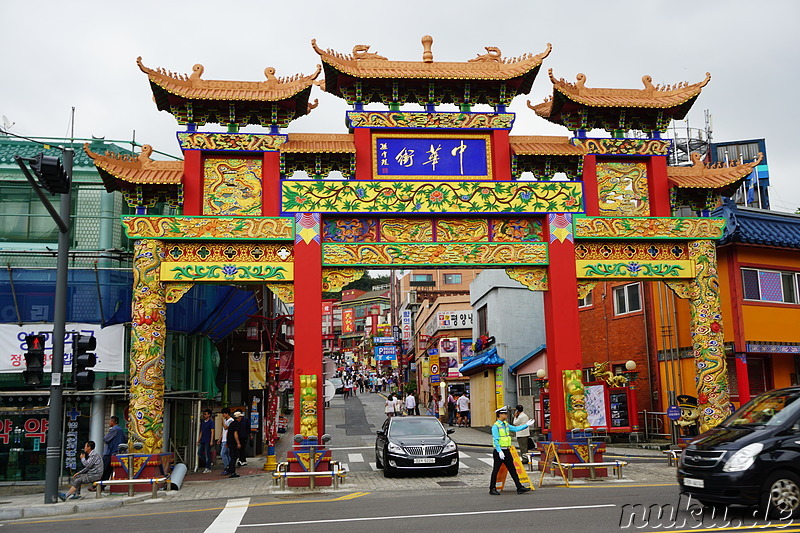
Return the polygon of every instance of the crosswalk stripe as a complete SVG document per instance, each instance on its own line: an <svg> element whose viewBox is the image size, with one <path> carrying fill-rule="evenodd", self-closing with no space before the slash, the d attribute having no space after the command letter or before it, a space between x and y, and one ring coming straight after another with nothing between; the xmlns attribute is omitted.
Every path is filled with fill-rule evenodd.
<svg viewBox="0 0 800 533"><path fill-rule="evenodd" d="M493 458L489 458L483 457L477 459L487 464L488 465L493 466Z"/></svg>
<svg viewBox="0 0 800 533"><path fill-rule="evenodd" d="M364 462L364 458L362 454L360 453L349 453L348 456L348 460L351 462Z"/></svg>
<svg viewBox="0 0 800 533"><path fill-rule="evenodd" d="M459 458L462 459L466 459L471 457L471 456L464 452L460 451L459 452Z"/></svg>
<svg viewBox="0 0 800 533"><path fill-rule="evenodd" d="M467 469L472 468L469 465L463 462L460 462L460 468L463 469Z"/></svg>
<svg viewBox="0 0 800 533"><path fill-rule="evenodd" d="M368 463L370 467L373 471L377 471L378 469L375 462L370 462Z"/></svg>
<svg viewBox="0 0 800 533"><path fill-rule="evenodd" d="M240 498L228 500L225 507L205 531L207 533L235 533L248 509L250 498Z"/></svg>

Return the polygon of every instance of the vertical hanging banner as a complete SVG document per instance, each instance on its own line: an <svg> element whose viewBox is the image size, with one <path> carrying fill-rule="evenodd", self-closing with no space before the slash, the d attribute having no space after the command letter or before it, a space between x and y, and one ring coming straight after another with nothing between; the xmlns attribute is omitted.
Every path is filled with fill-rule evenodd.
<svg viewBox="0 0 800 533"><path fill-rule="evenodd" d="M503 367L501 366L496 368L495 369L495 376L496 398L496 410L504 406L503 381Z"/></svg>
<svg viewBox="0 0 800 533"><path fill-rule="evenodd" d="M460 366L459 355L460 357L460 343L458 338L444 338L439 340L439 355L441 360L447 357L448 364L448 368L441 368L442 374L446 374L447 378L459 377L460 375L458 369Z"/></svg>
<svg viewBox="0 0 800 533"><path fill-rule="evenodd" d="M342 332L346 334L355 332L355 310L351 308L346 308L342 310Z"/></svg>
<svg viewBox="0 0 800 533"><path fill-rule="evenodd" d="M267 372L266 363L266 356L264 352L248 352L249 376L249 390L263 390L266 386L266 376Z"/></svg>

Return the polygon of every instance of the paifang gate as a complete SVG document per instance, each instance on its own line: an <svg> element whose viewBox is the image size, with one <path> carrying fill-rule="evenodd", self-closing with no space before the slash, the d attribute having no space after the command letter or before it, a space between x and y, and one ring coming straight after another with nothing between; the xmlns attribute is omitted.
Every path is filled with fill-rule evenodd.
<svg viewBox="0 0 800 533"><path fill-rule="evenodd" d="M533 114L569 129L570 137L511 135L515 115L506 109L515 97L528 93L550 49L509 60L496 47L466 62L434 62L431 37L425 36L421 61L390 61L359 44L347 55L313 46L322 63L313 75L279 78L267 67L265 82L206 81L202 64L186 76L137 64L149 81L157 108L171 113L183 128L177 135L185 160L173 162L153 161L147 145L137 159L90 153L109 190L120 190L137 213L121 221L135 248L131 361L130 438L154 454L162 449L163 376L166 302L176 301L195 283L263 283L295 308L294 430L307 438L323 434L321 291L335 291L371 268L472 266L503 269L530 289L544 292L551 399L551 438L563 441L568 431L587 423L574 409L582 393L578 301L601 279L661 280L692 305L691 326L703 429L713 427L727 415L729 406L714 240L722 236L723 220L699 216L672 216L683 206L702 213L734 190L751 171L751 164L712 169L697 159L691 167L667 167L670 142L660 138L672 119L682 119L710 79L658 88L644 75L641 89L589 88L582 73L574 83L549 75L553 95L538 105L527 104ZM347 134L284 134L281 130L319 105L310 101L311 90L325 90L353 106L346 113ZM165 200L183 212L177 216L148 216L147 209ZM245 125L263 125L266 133L239 133ZM225 132L199 131L208 122L226 126ZM587 138L589 130L606 130L610 137ZM371 112L364 107L376 101L389 109ZM420 104L422 111L402 111L406 103ZM458 111L440 111L441 104L456 104ZM299 170L309 178L295 179Z"/></svg>

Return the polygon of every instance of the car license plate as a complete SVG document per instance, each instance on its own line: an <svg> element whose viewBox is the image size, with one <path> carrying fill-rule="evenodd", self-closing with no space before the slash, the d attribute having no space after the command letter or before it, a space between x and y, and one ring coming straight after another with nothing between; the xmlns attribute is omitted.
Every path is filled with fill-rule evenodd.
<svg viewBox="0 0 800 533"><path fill-rule="evenodd" d="M701 479L685 478L683 480L684 485L688 487L700 488L704 488L704 480Z"/></svg>
<svg viewBox="0 0 800 533"><path fill-rule="evenodd" d="M413 460L414 464L431 464L435 463L435 458L430 457L432 458L416 458Z"/></svg>

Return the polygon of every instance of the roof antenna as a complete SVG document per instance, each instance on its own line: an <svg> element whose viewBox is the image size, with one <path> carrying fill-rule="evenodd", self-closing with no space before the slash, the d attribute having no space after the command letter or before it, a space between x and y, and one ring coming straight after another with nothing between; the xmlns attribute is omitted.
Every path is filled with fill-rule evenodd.
<svg viewBox="0 0 800 533"><path fill-rule="evenodd" d="M7 116L6 115L2 115L2 119L3 127L4 132L10 130L15 124L15 122L11 122Z"/></svg>

